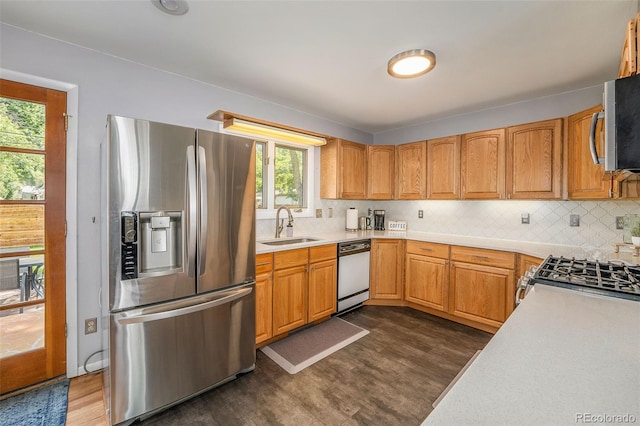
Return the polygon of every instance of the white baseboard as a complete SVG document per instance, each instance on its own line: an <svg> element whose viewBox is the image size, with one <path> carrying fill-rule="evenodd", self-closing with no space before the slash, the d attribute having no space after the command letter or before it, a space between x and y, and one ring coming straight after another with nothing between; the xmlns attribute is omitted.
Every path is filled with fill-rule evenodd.
<svg viewBox="0 0 640 426"><path fill-rule="evenodd" d="M103 367L103 363L102 359L92 363L87 364L87 370L89 371L86 371L83 365L78 366L78 375L82 375L90 373L94 373L102 369Z"/></svg>

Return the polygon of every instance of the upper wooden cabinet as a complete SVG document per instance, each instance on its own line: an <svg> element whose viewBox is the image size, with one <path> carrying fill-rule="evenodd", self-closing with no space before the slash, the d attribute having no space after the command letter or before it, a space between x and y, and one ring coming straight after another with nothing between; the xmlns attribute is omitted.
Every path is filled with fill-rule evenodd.
<svg viewBox="0 0 640 426"><path fill-rule="evenodd" d="M507 128L506 186L507 199L562 199L562 119L556 119L515 126Z"/></svg>
<svg viewBox="0 0 640 426"><path fill-rule="evenodd" d="M602 105L575 114L568 117L567 160L568 195L570 199L606 199L611 197L612 177L604 173L604 165L595 165L590 154L589 138L592 115L602 110ZM599 120L596 130L598 151L601 156L604 150L601 125L603 121Z"/></svg>
<svg viewBox="0 0 640 426"><path fill-rule="evenodd" d="M505 199L505 128L498 129L466 134L462 136L461 161L461 199Z"/></svg>
<svg viewBox="0 0 640 426"><path fill-rule="evenodd" d="M367 199L393 199L395 190L395 145L369 145L367 148L367 166L368 170Z"/></svg>
<svg viewBox="0 0 640 426"><path fill-rule="evenodd" d="M396 149L397 168L396 166L397 199L426 199L426 141L422 141L406 144L398 145Z"/></svg>
<svg viewBox="0 0 640 426"><path fill-rule="evenodd" d="M427 140L427 199L460 199L460 160L461 136L457 135L453 136Z"/></svg>
<svg viewBox="0 0 640 426"><path fill-rule="evenodd" d="M639 52L638 27L640 20L640 13L638 13L637 20L635 17L629 21L626 29L618 75L619 78L626 77L640 73Z"/></svg>
<svg viewBox="0 0 640 426"><path fill-rule="evenodd" d="M366 195L366 179L367 173L366 160L367 154L366 145L360 144L339 139L332 139L327 142L327 144L321 147L321 171L320 194L320 198L341 199L365 199Z"/></svg>

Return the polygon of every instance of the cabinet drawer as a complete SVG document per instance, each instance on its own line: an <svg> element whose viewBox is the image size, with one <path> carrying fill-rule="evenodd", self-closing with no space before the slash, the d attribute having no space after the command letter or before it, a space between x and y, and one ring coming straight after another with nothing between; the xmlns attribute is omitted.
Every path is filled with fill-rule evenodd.
<svg viewBox="0 0 640 426"><path fill-rule="evenodd" d="M309 262L315 262L327 260L336 259L337 255L337 244L331 244L329 245L315 246L309 248Z"/></svg>
<svg viewBox="0 0 640 426"><path fill-rule="evenodd" d="M307 247L302 249L299 249L283 251L274 253L274 268L278 270L295 266L307 265L308 261L308 251Z"/></svg>
<svg viewBox="0 0 640 426"><path fill-rule="evenodd" d="M451 246L451 261L457 261L485 265L510 269L515 269L515 253L510 252L482 249L459 246Z"/></svg>
<svg viewBox="0 0 640 426"><path fill-rule="evenodd" d="M434 243L411 240L406 241L406 252L409 253L439 258L448 259L449 257L449 245L443 244Z"/></svg>
<svg viewBox="0 0 640 426"><path fill-rule="evenodd" d="M271 272L273 268L273 253L264 253L256 255L256 275Z"/></svg>

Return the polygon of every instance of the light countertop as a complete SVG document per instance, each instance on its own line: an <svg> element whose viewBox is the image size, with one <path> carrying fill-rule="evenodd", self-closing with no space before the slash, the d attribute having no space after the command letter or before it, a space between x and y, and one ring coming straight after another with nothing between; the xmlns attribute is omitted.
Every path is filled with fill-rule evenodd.
<svg viewBox="0 0 640 426"><path fill-rule="evenodd" d="M287 250L367 238L395 238L474 247L488 249L509 251L541 258L545 258L549 255L571 257L596 259L604 261L615 259L620 259L630 263L639 264L640 258L631 256L630 252L613 253L613 246L610 250L596 249L587 250L578 246L563 245L511 240L498 239L450 234L445 234L410 231L403 232L397 231L363 231L351 232L344 231L340 232L308 233L302 235L296 235L290 238L310 237L319 239L311 242L273 246L262 244L261 241L270 241L274 238L258 238L256 245L256 254Z"/></svg>
<svg viewBox="0 0 640 426"><path fill-rule="evenodd" d="M426 419L423 425L571 425L587 423L640 423L640 302L589 294L576 291L537 284L467 370ZM608 421L594 421L594 416L610 416ZM612 421L613 416L627 416L627 421Z"/></svg>

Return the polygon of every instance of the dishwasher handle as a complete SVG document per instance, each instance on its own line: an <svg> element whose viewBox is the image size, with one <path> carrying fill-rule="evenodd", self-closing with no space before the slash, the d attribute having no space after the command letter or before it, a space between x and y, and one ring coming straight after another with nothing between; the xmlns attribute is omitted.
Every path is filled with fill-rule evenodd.
<svg viewBox="0 0 640 426"><path fill-rule="evenodd" d="M338 256L342 257L343 256L351 255L370 251L370 241L362 241L358 242L348 243L343 243L338 245Z"/></svg>

